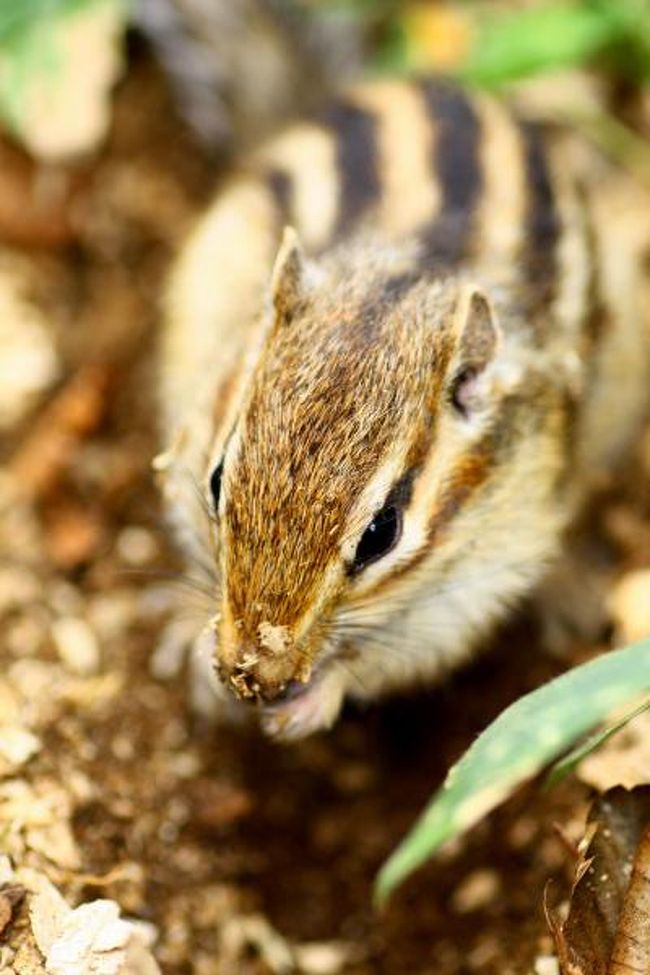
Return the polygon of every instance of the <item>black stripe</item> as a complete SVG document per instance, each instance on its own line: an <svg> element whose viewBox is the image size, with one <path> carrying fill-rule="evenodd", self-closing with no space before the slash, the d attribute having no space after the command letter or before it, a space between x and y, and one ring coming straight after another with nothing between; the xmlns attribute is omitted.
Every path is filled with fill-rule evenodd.
<svg viewBox="0 0 650 975"><path fill-rule="evenodd" d="M525 220L522 265L527 294L527 309L533 318L532 325L539 315L546 313L557 292L558 261L557 248L560 236L560 221L539 126L524 122L519 125L524 148L524 160L528 199Z"/></svg>
<svg viewBox="0 0 650 975"><path fill-rule="evenodd" d="M377 125L376 119L369 113L349 103L340 102L319 116L318 121L331 130L336 140L337 166L340 189L339 208L333 236L337 239L350 231L364 214L379 200L381 188L378 166L378 153L376 133Z"/></svg>
<svg viewBox="0 0 650 975"><path fill-rule="evenodd" d="M435 220L421 232L422 264L426 269L437 270L453 267L466 256L470 248L475 211L481 197L483 180L479 154L481 135L479 120L469 98L458 88L438 79L428 79L418 83L435 134L432 164L441 194L441 209Z"/></svg>
<svg viewBox="0 0 650 975"><path fill-rule="evenodd" d="M578 183L576 187L576 193L581 206L581 210L584 221L584 240L588 265L588 277L585 296L585 304L583 322L583 338L590 349L596 348L607 329L609 316L601 286L601 263L599 242L588 191L584 185ZM593 355L591 359L592 365L594 361Z"/></svg>

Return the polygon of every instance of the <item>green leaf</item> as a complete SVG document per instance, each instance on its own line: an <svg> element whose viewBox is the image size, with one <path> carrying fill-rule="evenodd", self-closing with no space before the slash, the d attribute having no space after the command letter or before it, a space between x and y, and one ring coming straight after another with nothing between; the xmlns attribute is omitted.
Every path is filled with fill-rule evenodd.
<svg viewBox="0 0 650 975"><path fill-rule="evenodd" d="M627 23L616 14L615 6L596 3L559 2L530 8L509 16L495 17L485 21L468 61L459 73L467 80L483 84L500 83L533 74L543 70L555 69L580 64L591 58L609 44L618 40Z"/></svg>
<svg viewBox="0 0 650 975"><path fill-rule="evenodd" d="M573 749L565 756L553 765L548 774L545 783L546 788L552 788L575 770L582 760L597 749L639 715L650 708L650 700L646 701L612 725L590 736L585 742Z"/></svg>
<svg viewBox="0 0 650 975"><path fill-rule="evenodd" d="M450 771L444 784L413 828L383 866L376 881L375 898L378 905L383 904L391 892L444 842L466 830L507 798L517 787L600 723L615 709L640 696L650 693L650 638L626 648L606 654L563 675L517 701L499 716L477 739L463 757Z"/></svg>

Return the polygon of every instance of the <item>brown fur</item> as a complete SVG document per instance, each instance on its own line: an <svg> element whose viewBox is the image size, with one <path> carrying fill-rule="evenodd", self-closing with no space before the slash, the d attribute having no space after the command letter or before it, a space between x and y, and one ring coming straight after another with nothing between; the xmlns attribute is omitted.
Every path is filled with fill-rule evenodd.
<svg viewBox="0 0 650 975"><path fill-rule="evenodd" d="M187 246L173 278L165 356L165 409L173 450L163 458L170 509L200 543L207 535L201 512L182 487L184 467L207 488L214 468L222 464L221 492L210 535L218 576L215 660L223 681L236 696L260 701L266 729L286 737L307 733L334 720L345 694L368 697L435 676L467 654L494 622L541 581L561 552L563 532L588 494L594 472L614 463L636 431L647 405L650 371L649 304L641 257L648 240L642 191L569 137L552 141L487 98L471 98L443 82L364 85L323 118L289 130L254 157L245 176L223 191ZM356 566L355 552L378 511L390 506L399 512L401 534L393 547L367 566ZM282 221L297 227L285 235L272 271Z"/></svg>

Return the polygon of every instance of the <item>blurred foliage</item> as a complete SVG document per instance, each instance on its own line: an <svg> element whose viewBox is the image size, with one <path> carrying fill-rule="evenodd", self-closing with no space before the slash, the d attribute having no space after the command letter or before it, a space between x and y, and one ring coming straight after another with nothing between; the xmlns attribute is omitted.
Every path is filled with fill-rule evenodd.
<svg viewBox="0 0 650 975"><path fill-rule="evenodd" d="M17 0L0 0L0 45L5 51L15 44L20 44L35 25L47 28L48 22L52 19L75 11L95 1L93 0Z"/></svg>
<svg viewBox="0 0 650 975"><path fill-rule="evenodd" d="M0 0L0 117L13 132L20 134L23 127L25 97L34 80L44 79L55 87L61 75L66 54L63 48L62 37L66 22L81 12L94 8L110 6L119 10L126 10L128 0Z"/></svg>
<svg viewBox="0 0 650 975"><path fill-rule="evenodd" d="M427 68L448 71L465 80L485 86L495 86L547 71L592 64L638 82L650 78L650 0L540 0L526 4L493 0L345 0L321 0L320 7L347 11L353 16L364 19L376 32L378 40L374 56L376 67L393 71Z"/></svg>

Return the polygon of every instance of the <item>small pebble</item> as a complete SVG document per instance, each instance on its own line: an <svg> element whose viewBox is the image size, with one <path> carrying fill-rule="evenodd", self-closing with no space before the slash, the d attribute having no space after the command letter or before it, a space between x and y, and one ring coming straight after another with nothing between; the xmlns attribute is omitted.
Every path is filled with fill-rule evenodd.
<svg viewBox="0 0 650 975"><path fill-rule="evenodd" d="M294 952L300 971L306 975L337 975L344 967L350 955L350 946L345 942L315 942L294 946Z"/></svg>
<svg viewBox="0 0 650 975"><path fill-rule="evenodd" d="M48 597L48 603L55 614L62 617L75 616L81 614L84 608L85 601L79 589L60 578L57 578L49 588Z"/></svg>
<svg viewBox="0 0 650 975"><path fill-rule="evenodd" d="M9 766L13 770L23 765L42 748L41 740L26 729L18 726L0 726L0 756Z"/></svg>
<svg viewBox="0 0 650 975"><path fill-rule="evenodd" d="M5 640L8 651L15 657L34 657L40 649L43 642L44 632L44 627L29 615L19 618L7 625L5 632Z"/></svg>
<svg viewBox="0 0 650 975"><path fill-rule="evenodd" d="M501 884L498 874L494 870L480 869L469 874L456 888L452 896L452 907L457 913L464 914L487 907L495 899L499 892Z"/></svg>
<svg viewBox="0 0 650 975"><path fill-rule="evenodd" d="M139 612L139 600L133 591L124 589L109 593L102 593L95 595L88 601L87 616L94 630L101 635L104 640L111 640L121 637L138 618Z"/></svg>
<svg viewBox="0 0 650 975"><path fill-rule="evenodd" d="M540 956L535 960L534 975L560 975L559 962L555 956Z"/></svg>
<svg viewBox="0 0 650 975"><path fill-rule="evenodd" d="M8 567L0 570L0 615L38 600L41 588L37 578L28 570L16 567Z"/></svg>
<svg viewBox="0 0 650 975"><path fill-rule="evenodd" d="M99 646L93 631L85 621L76 617L63 617L52 623L52 635L61 660L69 671L81 676L87 676L97 673L101 663Z"/></svg>
<svg viewBox="0 0 650 975"><path fill-rule="evenodd" d="M127 526L118 534L116 545L118 554L125 564L136 567L149 564L157 554L157 544L152 534L144 528L137 526Z"/></svg>

